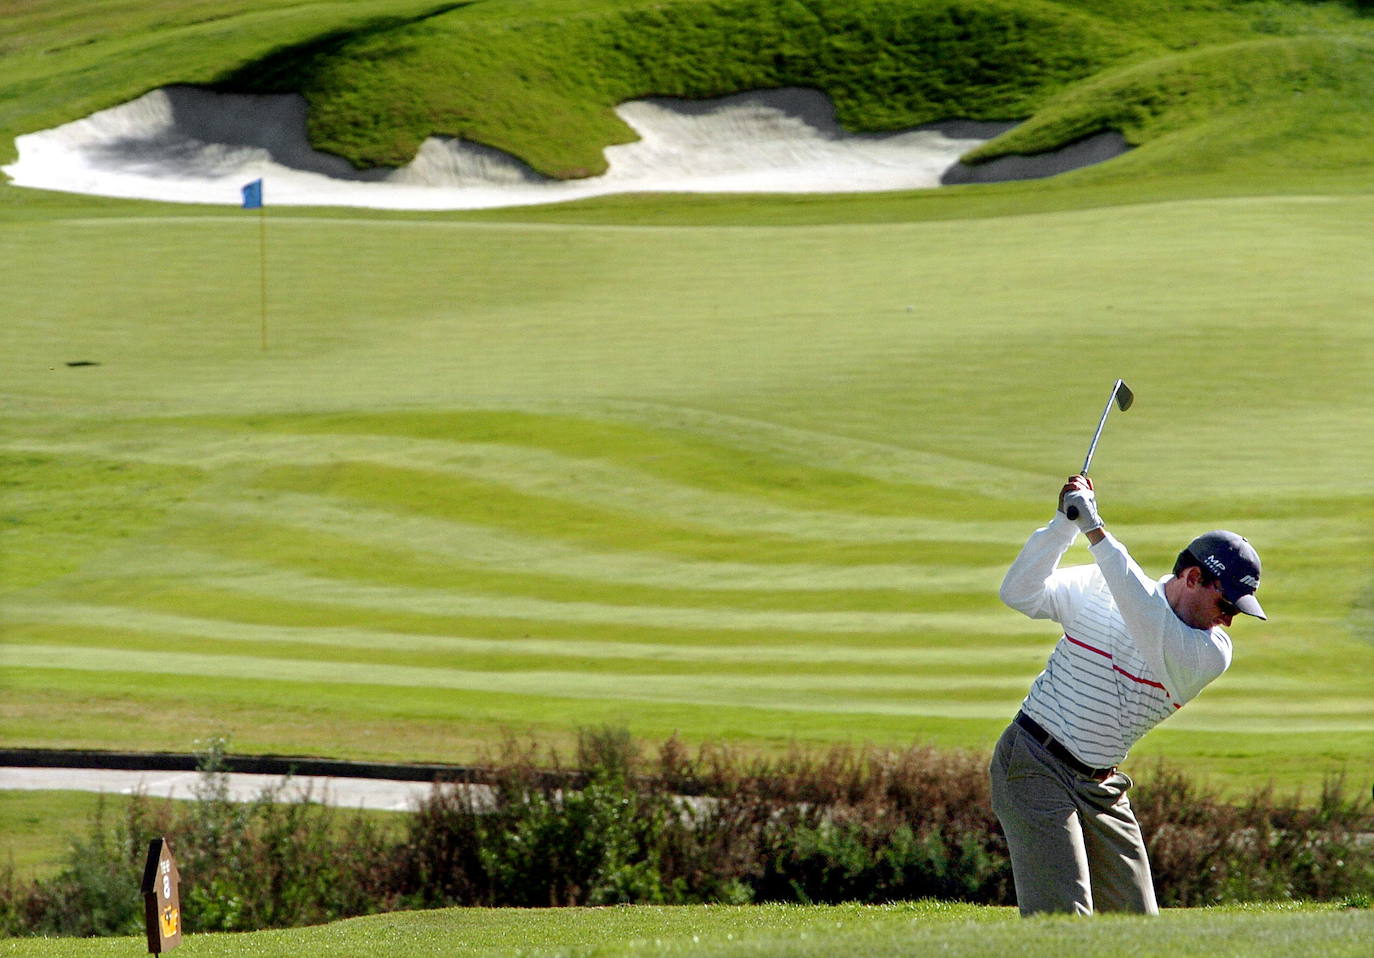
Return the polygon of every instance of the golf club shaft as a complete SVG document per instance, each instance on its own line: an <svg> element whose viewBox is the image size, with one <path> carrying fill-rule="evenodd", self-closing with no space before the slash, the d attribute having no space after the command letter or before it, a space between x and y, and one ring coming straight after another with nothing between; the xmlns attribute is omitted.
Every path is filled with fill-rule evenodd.
<svg viewBox="0 0 1374 958"><path fill-rule="evenodd" d="M1115 399L1115 392L1112 397L1108 400L1090 444L1082 467L1079 474L1084 475L1088 473L1095 450Z"/></svg>
<svg viewBox="0 0 1374 958"><path fill-rule="evenodd" d="M1118 402L1118 395L1125 383L1119 378L1114 385L1089 446L1084 462L1079 474L1086 476L1090 468L1093 456L1113 404ZM1078 516L1078 509L1074 506L1069 506L1064 514L1071 520L1076 520Z"/></svg>

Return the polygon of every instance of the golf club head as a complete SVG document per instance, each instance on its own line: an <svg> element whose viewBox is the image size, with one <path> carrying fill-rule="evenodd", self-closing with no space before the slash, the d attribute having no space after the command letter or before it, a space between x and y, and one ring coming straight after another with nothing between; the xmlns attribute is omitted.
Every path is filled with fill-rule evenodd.
<svg viewBox="0 0 1374 958"><path fill-rule="evenodd" d="M1132 391L1123 380L1118 379L1116 385L1114 395L1116 403L1119 409L1124 412L1130 408L1134 401L1134 395Z"/></svg>

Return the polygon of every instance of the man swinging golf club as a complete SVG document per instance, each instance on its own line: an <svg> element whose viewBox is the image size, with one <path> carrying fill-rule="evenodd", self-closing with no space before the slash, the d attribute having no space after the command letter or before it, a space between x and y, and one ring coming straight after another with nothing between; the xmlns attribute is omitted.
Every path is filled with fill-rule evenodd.
<svg viewBox="0 0 1374 958"><path fill-rule="evenodd" d="M1116 768L1136 742L1226 670L1232 658L1231 640L1223 629L1238 612L1266 618L1254 594L1259 585L1260 561L1247 539L1221 530L1197 537L1179 555L1173 574L1157 581L1147 576L1099 519L1092 481L1081 473L1070 478L1059 494L1059 510L1049 524L1033 533L1007 573L999 593L1005 603L1030 617L1056 620L1065 630L1013 721L998 741L990 766L992 802L1008 842L1020 913L1120 911L1154 914L1158 912L1144 840L1126 794L1133 782ZM1057 565L1080 531L1087 535L1095 564L1059 569Z"/></svg>

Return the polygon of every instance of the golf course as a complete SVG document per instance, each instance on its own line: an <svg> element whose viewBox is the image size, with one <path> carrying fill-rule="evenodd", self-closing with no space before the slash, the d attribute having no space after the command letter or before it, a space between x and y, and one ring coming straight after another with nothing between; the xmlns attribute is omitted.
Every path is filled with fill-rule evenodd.
<svg viewBox="0 0 1374 958"><path fill-rule="evenodd" d="M703 98L789 86L824 91L849 133L886 133L949 120L1025 121L964 157L970 163L1055 149L1107 130L1126 137L1125 155L1048 179L887 192L786 195L645 193L529 207L437 212L298 206L266 208L129 200L0 184L0 738L7 747L181 751L221 735L235 752L411 762L476 762L509 732L566 748L589 725L776 754L798 744L991 750L1060 634L1001 605L997 585L1028 535L1051 518L1063 479L1077 470L1114 380L1129 382L1136 403L1107 423L1091 467L1103 520L1150 574L1161 577L1193 536L1222 527L1246 535L1262 556L1265 620L1237 617L1232 668L1134 749L1126 767L1143 779L1161 761L1237 797L1263 787L1316 797L1335 776L1365 796L1374 780L1374 277L1374 17L1368 3L971 0L756 2L752 0L488 0L439 6L407 0L123 0L95 5L25 0L0 21L0 167L17 159L14 141L176 84L306 97L311 144L363 168L403 165L427 136L456 136L507 152L549 178L599 175L605 149L634 137L611 108L640 96ZM185 954L374 954L398 944L426 955L632 955L931 954L1047 953L1126 942L1209 956L1293 953L1298 938L1353 957L1372 935L1369 910L1235 909L1168 915L1164 922L1040 923L1030 944L1009 909L896 905L872 909L695 909L673 918L618 909L610 938L578 910L536 933L503 913L381 916L321 929L187 939ZM97 955L133 944L8 942L15 955ZM1066 561L1091 562L1081 537Z"/></svg>

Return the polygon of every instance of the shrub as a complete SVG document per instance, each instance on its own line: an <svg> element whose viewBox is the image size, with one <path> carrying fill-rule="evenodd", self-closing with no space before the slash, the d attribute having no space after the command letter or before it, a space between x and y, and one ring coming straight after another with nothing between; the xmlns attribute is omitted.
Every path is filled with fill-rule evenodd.
<svg viewBox="0 0 1374 958"><path fill-rule="evenodd" d="M110 823L103 795L98 801L85 835L72 837L64 868L49 881L18 881L11 866L0 872L0 934L11 936L27 934L80 937L140 934L143 922L143 906L139 888L148 843L139 841L141 812Z"/></svg>
<svg viewBox="0 0 1374 958"><path fill-rule="evenodd" d="M487 787L475 790L470 783L438 786L414 818L402 867L403 881L410 898L418 903L534 906L589 905L676 900L665 886L659 865L665 828L672 817L671 798L632 779L639 757L627 733L610 730L585 730L579 735L577 771L541 770L533 761L533 752L510 742Z"/></svg>
<svg viewBox="0 0 1374 958"><path fill-rule="evenodd" d="M1159 901L1163 906L1193 906L1259 900L1308 900L1337 901L1374 891L1374 848L1368 838L1374 824L1371 802L1361 797L1347 797L1343 776L1328 779L1315 805L1305 804L1299 795L1280 801L1269 788L1258 790L1244 804L1231 804L1183 777L1178 771L1160 765L1132 799L1145 830Z"/></svg>
<svg viewBox="0 0 1374 958"><path fill-rule="evenodd" d="M243 930L315 923L395 906L387 864L394 849L361 813L349 818L304 796L286 802L287 779L245 804L231 801L223 763L225 742L213 739L200 757L201 774L192 803L178 803L134 795L122 820L107 823L104 802L99 803L87 835L73 840L66 867L50 880L19 882L11 870L0 875L0 931L9 935L28 934L74 936L142 934L143 902L139 886L151 838L168 836L182 876L182 912L186 932Z"/></svg>
<svg viewBox="0 0 1374 958"><path fill-rule="evenodd" d="M246 803L231 802L221 742L212 742L202 757L200 783L190 804L135 797L122 821L110 824L101 805L86 836L73 841L67 867L51 880L19 882L11 870L0 870L0 934L136 934L142 921L137 883L150 837L169 836L182 872L183 912L187 931L240 930L304 924L401 907L602 905L615 903L876 902L930 898L1011 905L1014 895L1005 843L990 809L984 757L923 748L800 750L770 760L707 744L693 755L674 737L648 760L623 729L581 731L571 768L530 742L508 740L483 773L436 785L396 838L360 813L346 817L304 795L287 796L288 779ZM1347 798L1343 780L1331 779L1314 802L1277 798L1267 788L1236 805L1161 764L1132 795L1146 834L1161 905L1183 906L1259 900L1310 899L1366 908L1374 889L1374 812L1367 798Z"/></svg>
<svg viewBox="0 0 1374 958"><path fill-rule="evenodd" d="M288 800L289 778L262 790L251 803L231 801L223 759L225 742L214 739L202 755L200 783L188 808L180 816L169 814L163 832L171 837L182 876L186 931L230 931L309 924L376 911L394 905L387 873L393 849L377 827L361 813L347 816L315 800L308 789Z"/></svg>

